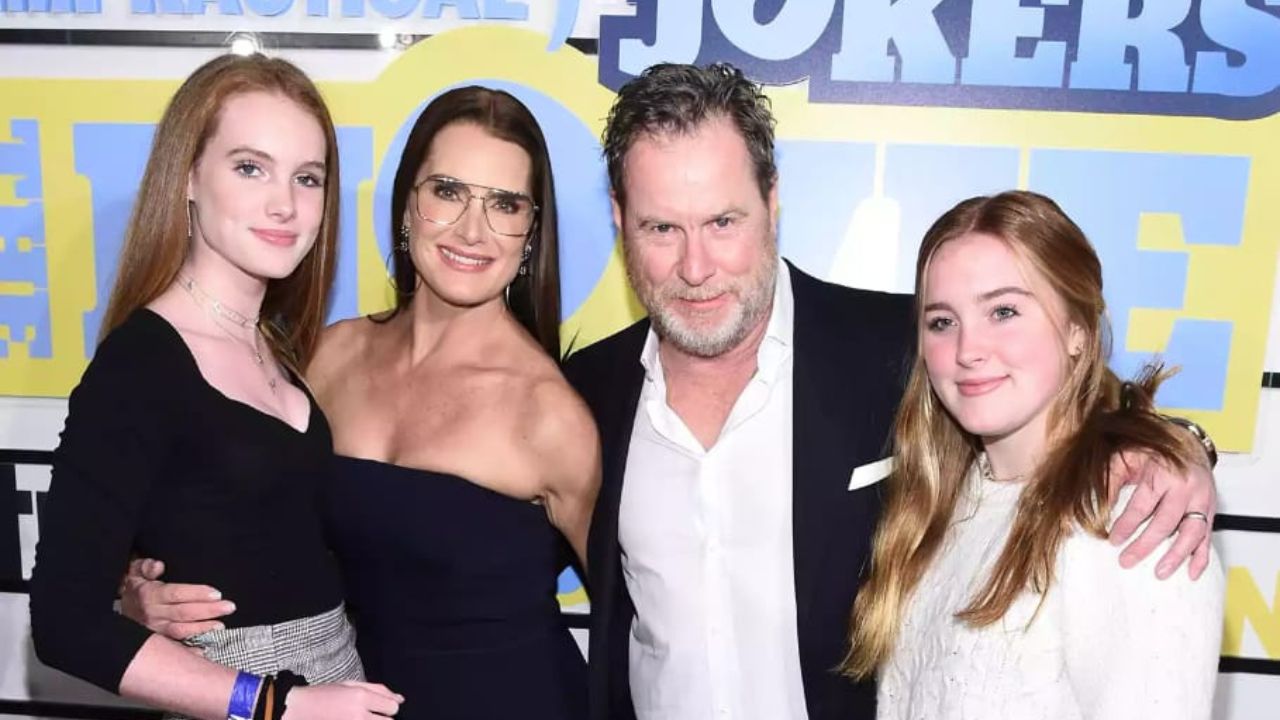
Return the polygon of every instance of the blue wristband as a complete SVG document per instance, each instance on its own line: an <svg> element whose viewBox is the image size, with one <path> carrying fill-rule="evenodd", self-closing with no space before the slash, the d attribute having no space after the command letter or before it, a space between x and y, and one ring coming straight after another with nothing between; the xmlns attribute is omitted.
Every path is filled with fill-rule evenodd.
<svg viewBox="0 0 1280 720"><path fill-rule="evenodd" d="M228 704L227 713L228 720L252 720L258 695L263 679L259 676L240 671L237 675Z"/></svg>

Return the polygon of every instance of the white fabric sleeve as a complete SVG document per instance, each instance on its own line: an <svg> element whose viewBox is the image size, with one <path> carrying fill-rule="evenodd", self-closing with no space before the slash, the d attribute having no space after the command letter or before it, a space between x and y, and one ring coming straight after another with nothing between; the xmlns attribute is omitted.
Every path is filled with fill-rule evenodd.
<svg viewBox="0 0 1280 720"><path fill-rule="evenodd" d="M1185 564L1165 581L1155 578L1155 566L1173 540L1167 540L1140 564L1127 570L1119 565L1120 548L1111 546L1108 541L1078 532L1064 543L1058 559L1058 581L1063 602L1063 636L1066 671L1084 717L1088 720L1132 720L1136 718L1158 718L1162 720L1206 720L1211 716L1221 641L1225 579L1216 551L1201 578L1192 582ZM1128 494L1123 494L1117 507L1122 508Z"/></svg>

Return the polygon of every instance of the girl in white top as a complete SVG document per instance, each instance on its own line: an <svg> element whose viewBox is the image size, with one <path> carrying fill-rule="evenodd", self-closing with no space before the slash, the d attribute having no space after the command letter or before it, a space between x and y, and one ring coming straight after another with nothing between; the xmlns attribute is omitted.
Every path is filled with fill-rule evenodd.
<svg viewBox="0 0 1280 720"><path fill-rule="evenodd" d="M1123 383L1105 366L1109 345L1099 260L1081 231L1048 197L1017 191L965 201L940 218L925 236L918 259L919 351L894 431L896 469L887 489L886 506L875 542L872 571L855 604L851 652L843 669L855 677L879 676L878 718L942 719L1209 718L1220 642L1224 578L1216 557L1198 582L1184 573L1158 581L1153 557L1136 570L1123 570L1105 536L1118 499L1110 481L1109 457L1137 449L1179 469L1203 460L1203 451L1186 432L1154 413L1151 400L1163 374L1151 367L1135 383ZM1207 521L1200 513L1189 513L1183 523Z"/></svg>

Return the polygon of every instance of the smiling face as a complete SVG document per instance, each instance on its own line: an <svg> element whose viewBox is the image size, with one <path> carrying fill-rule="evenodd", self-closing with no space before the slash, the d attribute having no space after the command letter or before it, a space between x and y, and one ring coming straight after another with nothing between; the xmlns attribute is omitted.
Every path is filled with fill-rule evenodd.
<svg viewBox="0 0 1280 720"><path fill-rule="evenodd" d="M1078 355L1085 339L1080 327L1068 322L1063 301L1044 279L1022 262L1006 242L990 235L970 232L940 245L929 261L923 291L924 312L920 331L922 353L931 386L939 399L963 429L988 443L1009 441L1036 453L1045 444L1047 416L1069 373L1071 356Z"/></svg>
<svg viewBox="0 0 1280 720"><path fill-rule="evenodd" d="M648 311L659 335L682 352L701 357L716 357L734 348L768 317L778 265L776 239L777 185L763 198L746 143L730 121L722 117L708 120L689 134L647 135L636 140L627 152L624 164L625 208L614 202L614 220L623 233L627 272L637 296Z"/></svg>
<svg viewBox="0 0 1280 720"><path fill-rule="evenodd" d="M403 220L410 232L410 254L420 280L429 293L449 304L466 307L499 300L518 272L528 235L502 235L490 225L507 232L520 199L531 197L532 161L519 145L496 138L478 125L468 122L456 122L443 127L431 142L427 156L415 176L413 196L409 198ZM462 215L450 225L431 208L436 205L455 207ZM484 207L486 194L489 198L489 220Z"/></svg>
<svg viewBox="0 0 1280 720"><path fill-rule="evenodd" d="M314 245L323 218L326 145L324 130L314 116L293 101L279 94L256 91L234 95L225 102L214 130L189 175L188 188L192 220L192 253L198 263L213 259L255 278L266 280L287 277Z"/></svg>

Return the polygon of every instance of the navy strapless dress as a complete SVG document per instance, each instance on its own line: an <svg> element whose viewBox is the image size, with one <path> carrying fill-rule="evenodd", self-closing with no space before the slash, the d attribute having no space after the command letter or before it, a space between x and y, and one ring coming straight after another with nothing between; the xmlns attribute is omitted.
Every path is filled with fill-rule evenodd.
<svg viewBox="0 0 1280 720"><path fill-rule="evenodd" d="M550 524L542 507L492 491L453 475L401 467L376 461L338 456L334 482L326 496L325 518L330 545L341 563L348 611L356 630L358 649L368 680L383 683L406 698L397 720L561 720L576 720L587 716L587 679L584 658L561 620L556 596L557 578L566 558L563 539Z"/></svg>

